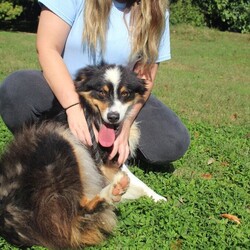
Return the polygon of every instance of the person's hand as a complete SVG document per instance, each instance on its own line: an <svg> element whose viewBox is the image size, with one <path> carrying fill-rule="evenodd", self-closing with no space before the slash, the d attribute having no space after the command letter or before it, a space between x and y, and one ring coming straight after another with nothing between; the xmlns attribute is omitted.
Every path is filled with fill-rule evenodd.
<svg viewBox="0 0 250 250"><path fill-rule="evenodd" d="M112 160L117 154L117 153L119 154L118 158L117 165L120 166L126 161L128 157L130 152L129 148L129 144L128 142L129 138L130 126L123 126L121 131L119 135L117 137L114 143L113 148L109 156L109 159Z"/></svg>
<svg viewBox="0 0 250 250"><path fill-rule="evenodd" d="M92 146L92 142L86 119L82 108L80 105L76 105L66 110L67 118L69 127L71 131L84 145L88 146ZM97 133L95 130L95 134Z"/></svg>

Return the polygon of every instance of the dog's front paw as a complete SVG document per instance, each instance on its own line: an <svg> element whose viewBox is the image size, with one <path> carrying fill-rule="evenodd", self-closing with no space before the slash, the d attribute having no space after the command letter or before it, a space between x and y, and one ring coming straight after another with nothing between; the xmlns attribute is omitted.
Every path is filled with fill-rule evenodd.
<svg viewBox="0 0 250 250"><path fill-rule="evenodd" d="M112 187L111 190L112 188L111 196L112 194L112 201L115 202L119 202L121 199L121 197L127 190L128 189L130 180L128 176L125 172L121 171L122 172L117 173L114 178L113 182L111 183Z"/></svg>
<svg viewBox="0 0 250 250"><path fill-rule="evenodd" d="M127 190L129 186L130 180L128 176L124 171L119 171L114 177L113 181L101 191L100 196L102 198L104 198L107 203L111 204L116 203L120 201L122 196Z"/></svg>

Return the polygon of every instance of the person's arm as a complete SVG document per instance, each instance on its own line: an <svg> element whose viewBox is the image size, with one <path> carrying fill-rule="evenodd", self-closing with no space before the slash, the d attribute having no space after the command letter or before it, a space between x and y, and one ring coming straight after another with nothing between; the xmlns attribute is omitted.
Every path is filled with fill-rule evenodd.
<svg viewBox="0 0 250 250"><path fill-rule="evenodd" d="M71 28L69 24L68 24L50 10L43 8L40 15L37 36L37 48L38 58L45 77L50 87L58 100L64 109L74 104L79 102L79 97L75 90L74 83L62 58L62 54L66 40ZM85 144L90 145L92 144L86 120L82 109L80 105L76 105L66 110L70 131Z"/></svg>
<svg viewBox="0 0 250 250"><path fill-rule="evenodd" d="M158 64L154 64L149 66L150 67L143 67L141 64L137 63L134 68L134 70L138 75L139 78L145 79L146 86L147 90L145 94L144 93L144 98L143 102L136 103L133 107L129 116L124 122L123 125L122 130L118 137L117 137L115 142L113 146L113 149L109 157L110 159L114 158L117 153L119 153L118 164L119 165L123 164L127 159L129 155L129 147L128 143L130 128L134 121L144 104L148 99L150 95L154 85L154 82L158 68Z"/></svg>

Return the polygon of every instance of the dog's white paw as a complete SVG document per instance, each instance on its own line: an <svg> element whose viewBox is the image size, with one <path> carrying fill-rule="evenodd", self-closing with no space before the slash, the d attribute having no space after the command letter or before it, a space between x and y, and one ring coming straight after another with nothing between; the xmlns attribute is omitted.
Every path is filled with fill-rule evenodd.
<svg viewBox="0 0 250 250"><path fill-rule="evenodd" d="M113 181L101 191L100 196L106 200L106 202L110 203L111 204L115 203L120 202L122 195L125 194L129 186L130 180L128 176L124 171L119 171L114 177Z"/></svg>
<svg viewBox="0 0 250 250"><path fill-rule="evenodd" d="M126 192L129 186L130 180L127 174L123 171L121 171L116 174L112 183L111 182L112 188L112 193L111 191L112 199L115 202L119 202L121 200L121 196Z"/></svg>

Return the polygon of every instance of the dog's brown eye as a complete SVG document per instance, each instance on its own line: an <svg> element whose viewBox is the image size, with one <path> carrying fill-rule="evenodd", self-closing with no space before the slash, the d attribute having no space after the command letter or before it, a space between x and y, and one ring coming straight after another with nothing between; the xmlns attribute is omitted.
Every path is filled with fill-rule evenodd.
<svg viewBox="0 0 250 250"><path fill-rule="evenodd" d="M122 97L127 97L131 94L127 91L122 91L121 94Z"/></svg>
<svg viewBox="0 0 250 250"><path fill-rule="evenodd" d="M98 92L99 96L104 97L108 94L103 90L101 90Z"/></svg>

